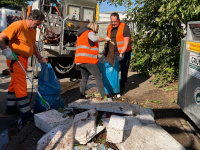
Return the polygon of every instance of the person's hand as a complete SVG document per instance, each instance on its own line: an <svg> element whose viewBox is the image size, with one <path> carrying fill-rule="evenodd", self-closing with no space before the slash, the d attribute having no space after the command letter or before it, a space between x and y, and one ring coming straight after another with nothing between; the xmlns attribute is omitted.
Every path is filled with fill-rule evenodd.
<svg viewBox="0 0 200 150"><path fill-rule="evenodd" d="M119 57L119 61L122 61L124 58L124 54L120 53Z"/></svg>
<svg viewBox="0 0 200 150"><path fill-rule="evenodd" d="M108 37L104 38L107 40L105 41L110 41L112 40Z"/></svg>
<svg viewBox="0 0 200 150"><path fill-rule="evenodd" d="M11 60L15 60L15 59L10 48L6 48L8 49L4 49L2 52L2 54L7 58L5 59Z"/></svg>
<svg viewBox="0 0 200 150"><path fill-rule="evenodd" d="M45 58L41 57L42 58L38 59L38 61L40 64L44 64L42 63L47 64L47 62Z"/></svg>

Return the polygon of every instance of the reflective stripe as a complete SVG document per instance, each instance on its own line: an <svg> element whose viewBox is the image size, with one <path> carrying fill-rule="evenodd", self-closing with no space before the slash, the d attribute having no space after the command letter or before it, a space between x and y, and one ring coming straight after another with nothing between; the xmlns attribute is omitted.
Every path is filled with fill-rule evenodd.
<svg viewBox="0 0 200 150"><path fill-rule="evenodd" d="M8 99L7 104L7 106L15 106L17 103L17 101L9 101Z"/></svg>
<svg viewBox="0 0 200 150"><path fill-rule="evenodd" d="M80 45L82 46L78 46L77 45L76 50L80 48L83 48L91 50L100 50L97 48L91 48L88 46L84 46Z"/></svg>
<svg viewBox="0 0 200 150"><path fill-rule="evenodd" d="M30 105L27 106L22 108L20 108L20 111L23 113L25 113L31 110Z"/></svg>
<svg viewBox="0 0 200 150"><path fill-rule="evenodd" d="M75 57L80 56L85 56L93 58L97 58L97 55L95 55L84 53L79 53L75 55Z"/></svg>
<svg viewBox="0 0 200 150"><path fill-rule="evenodd" d="M19 100L18 103L19 105L23 105L29 103L29 100L27 99L23 100Z"/></svg>
<svg viewBox="0 0 200 150"><path fill-rule="evenodd" d="M123 47L124 46L120 47L119 46L118 50L121 50ZM129 46L133 46L132 45L130 42L127 47L128 48Z"/></svg>
<svg viewBox="0 0 200 150"><path fill-rule="evenodd" d="M117 42L117 46L119 44L123 44L125 42L123 41L121 42Z"/></svg>
<svg viewBox="0 0 200 150"><path fill-rule="evenodd" d="M119 47L118 50L120 50L124 47Z"/></svg>
<svg viewBox="0 0 200 150"><path fill-rule="evenodd" d="M16 98L15 94L9 94L8 92L7 97L9 99L15 99Z"/></svg>
<svg viewBox="0 0 200 150"><path fill-rule="evenodd" d="M8 92L7 97L7 106L13 106L17 105L17 102L16 97L14 92Z"/></svg>

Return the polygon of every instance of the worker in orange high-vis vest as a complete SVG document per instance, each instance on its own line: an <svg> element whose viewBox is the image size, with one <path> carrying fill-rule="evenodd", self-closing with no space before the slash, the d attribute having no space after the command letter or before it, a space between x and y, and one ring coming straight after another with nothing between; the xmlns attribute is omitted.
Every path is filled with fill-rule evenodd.
<svg viewBox="0 0 200 150"><path fill-rule="evenodd" d="M108 27L107 32L107 37L111 39L111 41L114 41L115 43L115 55L118 56L121 70L120 90L121 95L124 91L127 80L128 70L130 62L132 45L131 46L130 31L129 26L125 24L121 22L120 23L119 14L117 13L112 13L110 17L111 21L111 23Z"/></svg>
<svg viewBox="0 0 200 150"><path fill-rule="evenodd" d="M12 54L13 51L16 55L17 55L20 62L25 70L27 71L28 63L28 57L32 56L34 54L38 60L39 63L47 63L45 59L41 57L41 56L35 44L36 38L36 28L41 24L45 17L43 13L41 11L37 10L32 10L34 11L31 11L27 20L23 20L17 21L13 23L9 26L2 32L0 34L0 47L2 50L2 54L6 57L7 61L7 64L9 68L11 77L11 81L8 89L6 114L10 115L14 115L20 112L21 118L23 123L25 123L29 120L33 118L33 114L31 111L30 103L27 94L27 90L26 75L19 64L15 59ZM7 39L9 39L9 47L7 48L4 41Z"/></svg>
<svg viewBox="0 0 200 150"><path fill-rule="evenodd" d="M99 51L98 42L107 41L111 40L108 37L104 38L95 35L99 32L98 31L99 27L97 23L92 22L90 23L89 23L87 27L80 28L77 34L78 35L77 39L75 57L75 63L80 66L80 69L82 78L80 84L80 94L81 98L86 98L85 95L86 88L88 79L90 73L95 77L96 83L97 88L101 95L102 99L110 100L111 99L107 99L107 96L105 92L104 87L102 80L102 75L99 69L97 64L98 62L98 55Z"/></svg>

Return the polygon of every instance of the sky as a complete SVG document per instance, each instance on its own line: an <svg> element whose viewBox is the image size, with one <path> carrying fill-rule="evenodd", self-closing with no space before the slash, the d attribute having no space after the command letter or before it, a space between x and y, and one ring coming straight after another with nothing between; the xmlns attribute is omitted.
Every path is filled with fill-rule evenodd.
<svg viewBox="0 0 200 150"><path fill-rule="evenodd" d="M114 5L108 6L110 5L106 3L108 2L102 2L99 6L99 13L111 11L126 11L126 8L123 6L119 6L115 7Z"/></svg>

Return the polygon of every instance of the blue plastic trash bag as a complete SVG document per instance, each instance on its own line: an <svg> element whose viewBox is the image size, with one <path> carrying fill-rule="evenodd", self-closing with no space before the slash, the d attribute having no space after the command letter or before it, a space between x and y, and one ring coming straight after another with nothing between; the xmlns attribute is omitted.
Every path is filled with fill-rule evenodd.
<svg viewBox="0 0 200 150"><path fill-rule="evenodd" d="M41 64L41 71L38 80L39 89L38 90L43 98L44 98L44 100L48 102L50 106L51 109L56 109L56 110L60 108L61 106L62 108L64 107L64 103L60 95L61 89L60 84L53 70L52 66L48 63L48 65L44 64ZM36 113L44 111L46 111L46 109L43 105L41 100L38 94L36 94L34 109L35 114Z"/></svg>
<svg viewBox="0 0 200 150"><path fill-rule="evenodd" d="M108 94L113 94L118 93L120 92L119 81L119 62L117 58L115 56L115 65L113 66L108 62L105 60L104 61L102 56L99 60L98 65L100 70L102 74L102 78L104 86L105 92Z"/></svg>

